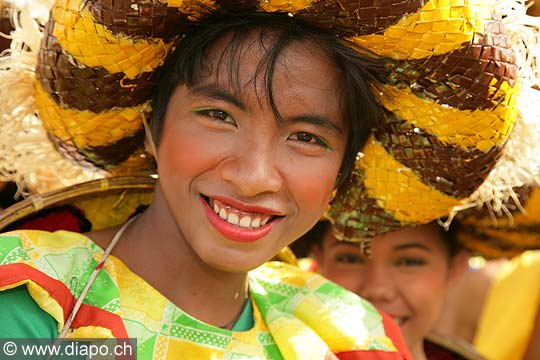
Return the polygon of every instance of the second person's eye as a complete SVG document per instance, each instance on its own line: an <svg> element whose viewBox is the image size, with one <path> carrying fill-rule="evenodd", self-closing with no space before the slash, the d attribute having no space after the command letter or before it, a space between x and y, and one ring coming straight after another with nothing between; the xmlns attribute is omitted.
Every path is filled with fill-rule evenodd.
<svg viewBox="0 0 540 360"><path fill-rule="evenodd" d="M342 253L344 254L339 254L335 255L335 261L342 264L363 264L364 262L363 258L360 255L351 253Z"/></svg>
<svg viewBox="0 0 540 360"><path fill-rule="evenodd" d="M411 267L422 266L426 265L426 261L425 260L421 258L409 257L405 257L397 260L396 263L397 266L404 266Z"/></svg>

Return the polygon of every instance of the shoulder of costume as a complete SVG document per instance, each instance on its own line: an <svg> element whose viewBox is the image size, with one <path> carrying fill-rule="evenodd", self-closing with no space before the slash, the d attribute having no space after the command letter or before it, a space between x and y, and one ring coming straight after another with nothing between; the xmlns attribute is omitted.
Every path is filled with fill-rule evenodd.
<svg viewBox="0 0 540 360"><path fill-rule="evenodd" d="M67 231L52 232L33 230L18 230L0 234L0 292L20 286L26 286L30 295L43 310L48 313L57 321L59 331L63 326L86 282L98 263L96 259L101 249L88 238L81 234ZM111 337L128 337L121 319L117 314L118 292L110 291L104 295L91 289L72 328L79 330L74 333L82 338L86 329L94 329L93 335ZM112 280L103 270L98 276L97 285L109 286Z"/></svg>
<svg viewBox="0 0 540 360"><path fill-rule="evenodd" d="M73 267L83 262L81 258L85 253L87 257L91 258L102 250L87 237L79 233L68 231L57 231L53 232L38 230L16 230L0 234L0 264L22 263L26 263L42 271L50 273L53 268L59 266L58 262L65 262L65 258L77 254L77 261L68 261Z"/></svg>
<svg viewBox="0 0 540 360"><path fill-rule="evenodd" d="M284 326L283 317L291 320L287 326L304 328L315 333L327 344L334 354L340 354L344 359L371 358L367 352L378 353L383 359L407 358L408 352L398 327L388 316L380 312L368 302L351 292L318 274L302 270L296 266L280 262L269 262L250 272L250 291L253 299L269 328Z"/></svg>

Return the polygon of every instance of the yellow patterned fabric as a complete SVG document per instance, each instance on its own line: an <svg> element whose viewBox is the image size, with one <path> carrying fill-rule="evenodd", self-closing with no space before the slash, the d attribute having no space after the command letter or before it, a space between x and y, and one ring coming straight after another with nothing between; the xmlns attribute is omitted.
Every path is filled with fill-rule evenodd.
<svg viewBox="0 0 540 360"><path fill-rule="evenodd" d="M265 264L249 274L250 296L253 307L254 326L250 330L240 332L218 328L199 321L177 307L141 278L134 274L120 259L110 256L106 262L84 301L83 306L75 319L70 338L126 337L137 338L137 359L230 359L234 358L263 359L331 359L344 354L342 359L407 359L401 351L402 341L395 324L387 323L387 319L368 303L344 289L316 274L305 272L293 266L277 262ZM0 291L26 284L33 299L58 322L60 327L104 251L84 235L65 231L51 232L27 230L10 232L0 236Z"/></svg>
<svg viewBox="0 0 540 360"><path fill-rule="evenodd" d="M520 360L525 353L535 324L535 320L540 307L540 251L528 251L515 257L500 270L488 294L479 322L473 344L481 354L490 360Z"/></svg>

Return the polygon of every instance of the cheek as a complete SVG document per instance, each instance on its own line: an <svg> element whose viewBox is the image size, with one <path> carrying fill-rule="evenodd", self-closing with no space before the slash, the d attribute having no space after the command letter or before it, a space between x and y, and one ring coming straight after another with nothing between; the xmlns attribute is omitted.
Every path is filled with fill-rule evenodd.
<svg viewBox="0 0 540 360"><path fill-rule="evenodd" d="M415 309L416 314L421 316L425 322L430 322L430 327L432 322L436 320L442 308L446 294L447 286L447 281L442 270L433 270L430 274L426 273L416 279L409 279L403 284L407 284L403 287L402 292L405 295L410 306Z"/></svg>
<svg viewBox="0 0 540 360"><path fill-rule="evenodd" d="M339 270L335 269L330 269L323 275L332 281L352 292L358 293L360 281L359 275L355 272Z"/></svg>
<svg viewBox="0 0 540 360"><path fill-rule="evenodd" d="M336 156L329 159L320 160L308 159L302 162L291 162L285 163L286 165L282 167L283 171L286 175L288 186L295 198L301 211L308 212L323 212L330 201L333 189L339 169L340 159Z"/></svg>
<svg viewBox="0 0 540 360"><path fill-rule="evenodd" d="M219 150L212 138L208 136L204 136L185 127L168 125L168 121L164 123L163 136L158 148L158 166L160 174L162 178L169 176L174 178L185 177L199 173L205 169L212 167L219 155Z"/></svg>
<svg viewBox="0 0 540 360"><path fill-rule="evenodd" d="M352 292L358 293L362 282L361 271L354 267L336 263L333 256L330 251L326 250L320 264L320 273L327 278L332 281Z"/></svg>

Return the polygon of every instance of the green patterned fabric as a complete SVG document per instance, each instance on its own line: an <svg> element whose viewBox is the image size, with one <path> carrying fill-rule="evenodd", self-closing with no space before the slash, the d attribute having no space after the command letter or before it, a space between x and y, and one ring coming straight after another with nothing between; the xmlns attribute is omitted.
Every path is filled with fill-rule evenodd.
<svg viewBox="0 0 540 360"><path fill-rule="evenodd" d="M176 359L180 358L203 359L325 359L328 354L344 352L357 353L368 360L368 350L382 351L396 359L404 359L390 337L380 314L367 302L316 274L304 272L293 266L278 262L265 264L249 273L250 308L246 308L238 326L244 326L244 331L221 329L199 321L177 307L147 283L132 272L117 257L109 256L88 294L72 328L71 337L136 337L138 359ZM104 251L83 235L69 232L18 231L0 236L0 291L5 291L17 285L25 284L31 288L30 294L43 310L60 322L66 317Z"/></svg>

